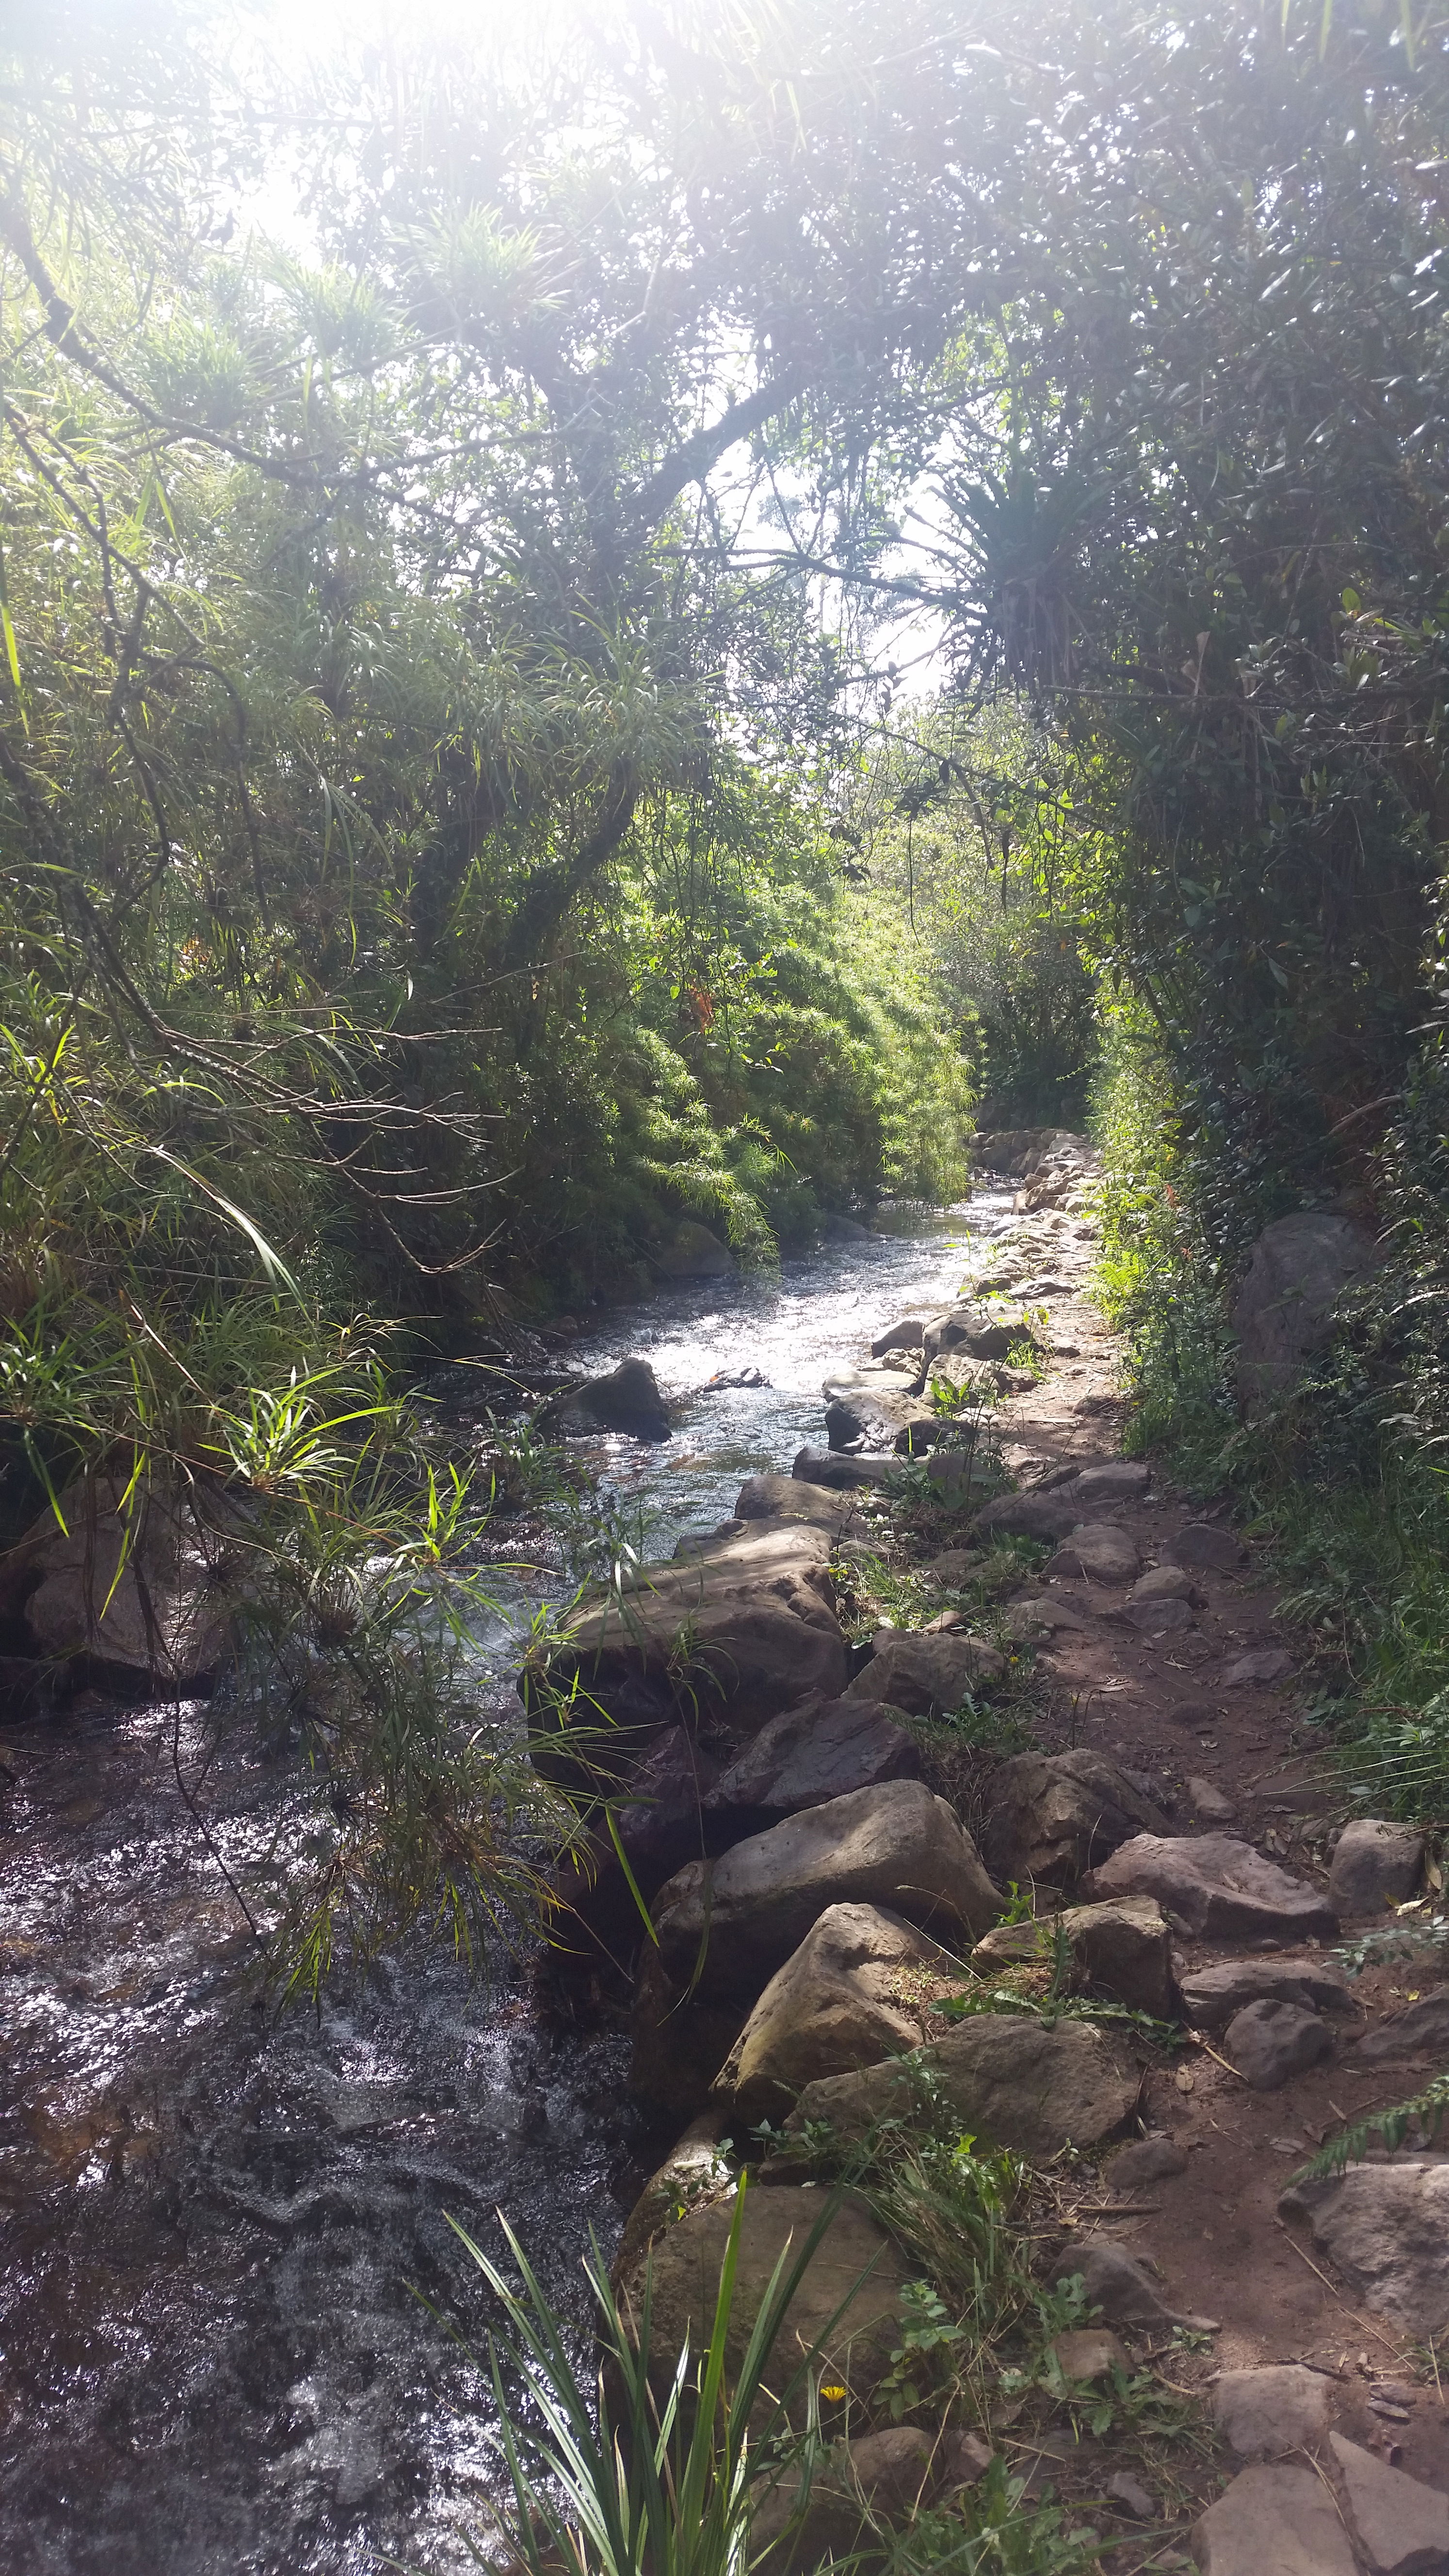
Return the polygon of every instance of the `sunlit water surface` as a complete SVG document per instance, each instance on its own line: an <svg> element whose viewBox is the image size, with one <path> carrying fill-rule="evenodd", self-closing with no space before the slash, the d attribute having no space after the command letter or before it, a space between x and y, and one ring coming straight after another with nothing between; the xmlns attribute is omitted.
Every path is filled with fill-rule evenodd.
<svg viewBox="0 0 1449 2576"><path fill-rule="evenodd" d="M590 2228L611 2248L638 2173L621 2038L551 2033L534 2019L521 1978L481 1987L446 1959L396 1960L365 1992L272 2026L250 1998L245 1928L177 1786L177 1771L228 1859L263 1853L286 1786L239 1727L215 1750L199 1710L122 1712L95 1705L48 1729L11 1729L0 1865L0 2566L18 2576L334 2576L377 2567L381 2550L445 2576L474 2563L465 2535L486 2536L488 2498L504 2488L490 2404L425 2301L476 2335L488 2313L447 2217L498 2247L497 2209L506 2210L552 2291L578 2313ZM672 1437L648 1448L617 1438L578 1446L657 1555L730 1513L741 1478L823 1442L821 1380L893 1319L953 1294L968 1256L1002 1226L1006 1197L986 1191L958 1210L885 1218L882 1232L788 1265L778 1286L702 1283L613 1316L577 1348L580 1369L600 1372L630 1352L648 1357L678 1410ZM509 1611L479 1641L503 1684L509 1632L558 1581L513 1578ZM754 1366L767 1386L704 1392L711 1375ZM435 1392L446 1409L459 1373L447 1372Z"/></svg>

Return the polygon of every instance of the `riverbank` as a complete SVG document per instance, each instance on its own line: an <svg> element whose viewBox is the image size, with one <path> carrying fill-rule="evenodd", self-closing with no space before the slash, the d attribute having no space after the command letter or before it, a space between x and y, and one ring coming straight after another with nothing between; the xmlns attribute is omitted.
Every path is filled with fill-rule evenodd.
<svg viewBox="0 0 1449 2576"><path fill-rule="evenodd" d="M1016 1493L954 1511L923 1481L845 1522L819 1452L796 1466L797 1499L742 1492L738 1504L828 1529L836 1594L860 1712L915 1745L915 1775L809 1804L798 1786L834 1724L828 1705L791 1738L795 1818L722 1846L663 1885L652 1905L658 1944L635 1999L636 2081L696 2118L629 2223L622 2286L637 2296L649 2233L665 2335L698 2316L740 2171L758 2186L745 2200L744 2279L758 2292L799 2179L846 2179L881 2233L876 2257L894 2289L827 2347L839 2394L833 2507L892 2529L901 2564L935 2564L946 2528L984 2534L1003 2497L1048 2565L1252 2570L1328 2510L1304 2567L1381 2568L1380 2503L1449 2555L1443 2406L1432 2356L1449 2298L1422 2231L1449 2172L1433 2145L1294 2188L1321 2141L1420 2087L1449 2010L1432 1941L1404 1962L1383 1936L1423 1862L1422 1835L1345 1824L1345 1786L1301 1722L1299 1654L1248 1546L1140 1465L1112 1463L1122 1412L1114 1347L1089 1300L1090 1229L1047 1218L998 1236L977 1289L1018 1301L1049 1294L1050 1365L992 1411ZM949 2332L915 2347L912 2402L901 2405L902 2328L919 2275L946 2322L961 2312L962 2284L901 2224L900 2119L929 2160L961 2129L1021 2154L1015 2269L959 2354ZM965 1814L1001 1892L983 1899L976 1848L951 1846L935 1788ZM978 1660L959 1709L938 1680L948 1649ZM780 2140L745 2144L773 2089ZM803 2294L794 2340L825 2323ZM906 2049L927 2097L891 2071Z"/></svg>

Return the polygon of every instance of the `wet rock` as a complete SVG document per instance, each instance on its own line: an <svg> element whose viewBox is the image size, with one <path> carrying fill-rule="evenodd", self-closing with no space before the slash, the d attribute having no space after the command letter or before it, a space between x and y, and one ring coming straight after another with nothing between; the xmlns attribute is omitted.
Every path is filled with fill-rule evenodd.
<svg viewBox="0 0 1449 2576"><path fill-rule="evenodd" d="M662 1440L669 1436L672 1424L651 1364L639 1358L628 1358L609 1374L588 1382L579 1389L570 1410L578 1409L603 1427L646 1441Z"/></svg>
<svg viewBox="0 0 1449 2576"><path fill-rule="evenodd" d="M1334 1851L1329 1874L1329 1894L1340 1916L1376 1913L1413 1896L1423 1863L1425 1836L1418 1828L1398 1822L1361 1819L1346 1824Z"/></svg>
<svg viewBox="0 0 1449 2576"><path fill-rule="evenodd" d="M1231 2061L1254 2090L1272 2092L1332 2054L1332 2034L1317 2014L1280 1999L1261 1999L1241 2009L1226 2026L1226 2048Z"/></svg>
<svg viewBox="0 0 1449 2576"><path fill-rule="evenodd" d="M1421 2340L1439 2336L1449 2324L1449 2164L1398 2158L1392 2162L1351 2167L1341 2178L1297 2185L1284 2194L1278 2206L1286 2216L1308 2215L1316 2243L1325 2250L1358 2298Z"/></svg>
<svg viewBox="0 0 1449 2576"><path fill-rule="evenodd" d="M1335 2432L1328 2439L1349 2519L1369 2576L1449 2576L1449 2497L1397 2470Z"/></svg>
<svg viewBox="0 0 1449 2576"><path fill-rule="evenodd" d="M821 2354L810 2374L847 2387L856 2407L866 2406L899 2337L900 2295L912 2272L863 2202L849 2195L831 2218L787 2309L776 2356L787 2374L818 2346ZM696 2350L709 2338L735 2203L733 2195L680 2219L651 2248L653 2346L669 2370L687 2335ZM781 2255L799 2258L827 2207L819 2190L793 2183L746 2191L726 2352L727 2376L735 2378L753 2325ZM620 2300L637 2315L644 2271L642 2260L619 2279Z"/></svg>
<svg viewBox="0 0 1449 2576"><path fill-rule="evenodd" d="M1277 1685L1294 1676L1296 1668L1292 1655L1283 1649L1270 1647L1251 1651L1233 1659L1224 1669L1220 1686L1225 1690Z"/></svg>
<svg viewBox="0 0 1449 2576"><path fill-rule="evenodd" d="M1135 1790L1119 1767L1100 1755L1081 1749L1053 1756L1031 1753L1011 1757L992 1775L986 1844L993 1873L1005 1882L1069 1886L1134 1836L1165 1834L1167 1820ZM1153 1893L1149 1890L1112 1888L1109 1894Z"/></svg>
<svg viewBox="0 0 1449 2576"><path fill-rule="evenodd" d="M909 2116L918 2101L921 2069L930 2071L934 2088L971 2133L1035 2158L1049 2158L1070 2143L1084 2150L1115 2134L1131 2114L1140 2088L1138 2074L1091 2023L1063 2021L1049 2030L1034 2018L992 2013L969 2019L944 2038L906 2058L808 2085L785 2126L793 2131L814 2120L825 2120L846 2137L858 2136L878 2118Z"/></svg>
<svg viewBox="0 0 1449 2576"><path fill-rule="evenodd" d="M713 2081L735 2045L749 2008L746 1996L686 1996L685 1987L672 1984L661 1966L656 1949L646 1942L639 1947L639 1964L631 2009L631 2049L628 2085L630 2096L655 2117L689 2121L711 2105Z"/></svg>
<svg viewBox="0 0 1449 2576"><path fill-rule="evenodd" d="M878 1360L891 1351L919 1349L922 1345L926 1324L924 1316L902 1320L877 1337L871 1344L871 1356Z"/></svg>
<svg viewBox="0 0 1449 2576"><path fill-rule="evenodd" d="M1296 2449L1316 2449L1327 2436L1330 2417L1328 2386L1323 2374L1298 2364L1226 2370L1219 2375L1212 2393L1211 2418L1232 2453L1240 2459L1279 2457Z"/></svg>
<svg viewBox="0 0 1449 2576"><path fill-rule="evenodd" d="M1372 1237L1347 1218L1329 1214L1304 1212L1276 1220L1259 1235L1233 1311L1233 1326L1239 1337L1238 1392L1245 1411L1255 1413L1292 1390L1302 1376L1307 1361L1332 1339L1340 1297L1375 1269L1380 1258Z"/></svg>
<svg viewBox="0 0 1449 2576"><path fill-rule="evenodd" d="M857 1519L857 1507L853 1492L811 1485L798 1478L759 1473L746 1480L735 1502L735 1516L744 1522L782 1520L809 1523L836 1537L851 1527Z"/></svg>
<svg viewBox="0 0 1449 2576"><path fill-rule="evenodd" d="M1112 2194L1125 2197L1162 2180L1176 2178L1188 2169L1187 2153L1166 2135L1158 2135L1131 2142L1115 2152L1106 2168L1105 2179Z"/></svg>
<svg viewBox="0 0 1449 2576"><path fill-rule="evenodd" d="M1011 1962L1052 1961L1058 1939L1066 1942L1071 1958L1074 1990L1089 1988L1164 2020L1176 2009L1170 1931L1158 1905L1152 1899L1130 1898L1100 1905L1073 1908L1031 1923L996 1927L971 1953L972 1974L985 1977Z"/></svg>
<svg viewBox="0 0 1449 2576"><path fill-rule="evenodd" d="M944 1992L959 1991L967 1979L961 1964L900 1917L868 1905L836 1905L828 1908L762 1993L714 2086L716 2098L732 2102L735 2125L782 2120L806 2084L874 2063L919 2044L926 2002Z"/></svg>
<svg viewBox="0 0 1449 2576"><path fill-rule="evenodd" d="M654 1265L664 1278L674 1280L714 1278L732 1274L736 1267L735 1255L708 1228L694 1220L685 1220L677 1228L668 1245L654 1256Z"/></svg>
<svg viewBox="0 0 1449 2576"><path fill-rule="evenodd" d="M1183 1972L1180 1981L1183 2006L1190 2024L1207 2031L1221 2030L1242 2009L1262 1999L1282 2000L1306 2010L1331 2009L1346 2013L1353 2009L1347 1977L1332 1959L1325 1956L1280 1956L1231 1960Z"/></svg>
<svg viewBox="0 0 1449 2576"><path fill-rule="evenodd" d="M816 1694L767 1724L709 1792L704 1804L710 1817L754 1820L760 1829L781 1816L892 1780L920 1776L920 1746L900 1721L899 1712L865 1697L825 1701Z"/></svg>
<svg viewBox="0 0 1449 2576"><path fill-rule="evenodd" d="M1189 1822L1209 1827L1230 1825L1234 1820L1236 1811L1233 1800L1212 1781L1191 1775L1186 1782Z"/></svg>
<svg viewBox="0 0 1449 2576"><path fill-rule="evenodd" d="M64 1533L50 1510L41 1515L3 1561L4 1591L31 1653L55 1666L81 1658L106 1665L130 1688L153 1681L171 1689L210 1680L230 1653L233 1615L247 1588L243 1524L217 1497L214 1508L189 1492L140 1491L128 1512L122 1485L101 1478L89 1489L77 1482L61 1496Z"/></svg>
<svg viewBox="0 0 1449 2576"><path fill-rule="evenodd" d="M844 1688L849 1665L829 1575L830 1539L812 1526L762 1523L712 1545L699 1557L638 1570L617 1593L595 1594L543 1651L526 1659L518 1685L527 1705L534 1703L540 1679L551 1686L539 1702L542 1724L553 1731L560 1761L570 1759L572 1718L581 1734L598 1735L601 1714L614 1721L617 1754L629 1751L639 1719L690 1718L706 1731L716 1720L744 1735L815 1689L832 1699ZM597 1742L581 1744L579 1759L596 1767L606 1751ZM576 1684L579 1696L573 1710L556 1697Z"/></svg>
<svg viewBox="0 0 1449 2576"><path fill-rule="evenodd" d="M880 1701L914 1716L952 1714L971 1690L1001 1678L1006 1668L1004 1656L987 1642L963 1631L940 1632L881 1630L874 1636L872 1659L847 1686L843 1698Z"/></svg>
<svg viewBox="0 0 1449 2576"><path fill-rule="evenodd" d="M1255 2465L1244 2470L1193 2527L1192 2546L1200 2576L1356 2576L1354 2556L1331 2494L1311 2468L1291 2463L1283 2465Z"/></svg>
<svg viewBox="0 0 1449 2576"><path fill-rule="evenodd" d="M1210 1570L1227 1573L1237 1572L1247 1560L1248 1550L1232 1530L1211 1523L1198 1522L1189 1524L1162 1545L1162 1556L1181 1568Z"/></svg>
<svg viewBox="0 0 1449 2576"><path fill-rule="evenodd" d="M743 1365L733 1369L716 1371L704 1383L704 1392L764 1389L770 1387L770 1382L756 1365Z"/></svg>
<svg viewBox="0 0 1449 2576"><path fill-rule="evenodd" d="M943 1942L986 1929L1001 1903L966 1832L950 1808L917 1781L896 1780L810 1808L737 1845L718 1862L693 1863L662 1888L653 1910L658 1960L667 1979L706 1998L754 1994L796 1949L826 1907L842 1903L877 1904L926 1926Z"/></svg>
<svg viewBox="0 0 1449 2576"><path fill-rule="evenodd" d="M635 1888L648 1900L670 1876L706 1848L704 1800L716 1776L716 1765L682 1725L664 1728L645 1752L613 1806L614 1824L624 1859L611 1833L592 1831L577 1858L554 1874L553 1889L563 1912L551 1930L550 1963L565 1980L572 1970L597 1966L600 1955L621 1965L632 1955L642 1931Z"/></svg>
<svg viewBox="0 0 1449 2576"><path fill-rule="evenodd" d="M850 1451L859 1445L872 1452L892 1451L901 1457L923 1451L952 1436L952 1427L933 1407L922 1402L898 1369L883 1366L867 1370L853 1370L838 1382L827 1381L825 1423L830 1452Z"/></svg>
<svg viewBox="0 0 1449 2576"><path fill-rule="evenodd" d="M721 2152L722 2117L713 2107L694 2119L646 2184L628 2218L611 2273L616 2282L631 2273L651 2244L688 2209L733 2191L727 2156Z"/></svg>
<svg viewBox="0 0 1449 2576"><path fill-rule="evenodd" d="M811 1485L839 1490L887 1486L900 1471L900 1460L891 1452L864 1454L812 1450L807 1447L798 1452L792 1464L792 1477Z"/></svg>
<svg viewBox="0 0 1449 2576"><path fill-rule="evenodd" d="M1053 2340L1050 2349L1064 2378L1072 2382L1085 2383L1108 2376L1115 2370L1125 2371L1129 2366L1127 2353L1119 2338L1108 2329L1090 2328L1063 2332Z"/></svg>
<svg viewBox="0 0 1449 2576"><path fill-rule="evenodd" d="M1114 1522L1077 1522L1044 1570L1046 1576L1090 1580L1104 1584L1116 1585L1130 1583L1140 1570L1140 1555L1130 1535Z"/></svg>
<svg viewBox="0 0 1449 2576"><path fill-rule="evenodd" d="M1337 1937L1337 1918L1326 1898L1234 1837L1220 1834L1171 1839L1144 1832L1126 1843L1093 1872L1096 1895L1150 1894L1156 1897L1176 1929L1198 1940L1270 1940Z"/></svg>
<svg viewBox="0 0 1449 2576"><path fill-rule="evenodd" d="M846 1244L865 1242L871 1240L871 1228L859 1220L840 1213L830 1212L822 1215L819 1226L819 1234L824 1241Z"/></svg>

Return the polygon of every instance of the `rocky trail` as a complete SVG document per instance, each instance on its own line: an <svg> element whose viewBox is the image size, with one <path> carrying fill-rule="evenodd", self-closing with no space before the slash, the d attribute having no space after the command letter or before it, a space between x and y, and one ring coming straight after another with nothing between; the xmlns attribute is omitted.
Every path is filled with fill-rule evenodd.
<svg viewBox="0 0 1449 2576"><path fill-rule="evenodd" d="M1421 1889L1422 1835L1347 1817L1343 1787L1300 1718L1298 1655L1252 1544L1120 1452L1119 1353L1087 1293L1095 1250L1072 1163L1030 1183L962 1303L935 1318L880 1317L874 1360L826 1386L831 1449L802 1451L793 1477L750 1478L731 1521L593 1612L556 1655L550 1678L580 1679L623 1728L622 1835L655 1925L635 1986L620 1975L633 1936L616 1862L605 1848L579 1905L573 1998L630 1997L636 2092L667 2131L691 2122L635 2206L615 2275L628 2291L653 2260L656 2318L676 2326L711 2302L741 2161L748 2158L743 2275L755 2294L787 2235L807 2225L839 2144L917 2114L922 2070L961 2128L1032 2163L1029 2261L1042 2283L1083 2278L1074 2317L1013 2380L989 2371L940 2407L883 2408L903 2286L921 2270L851 2196L790 2313L805 2345L870 2254L876 2269L830 2341L842 2445L791 2566L923 2508L965 2515L993 2459L1020 2481L1018 2518L1051 2494L1111 2542L1102 2563L1115 2571L1197 2566L1212 2576L1398 2576L1449 2569L1449 2417L1437 2345L1449 2318L1449 2157L1415 2140L1294 2190L1292 2176L1344 2124L1419 2091L1443 2060L1449 2015L1440 1948L1343 1957ZM1006 1491L985 1499L979 1444L940 1445L922 1401L942 1378L976 1396L991 1371ZM1071 2017L1040 2009L1050 1978L1077 1996ZM943 2001L995 1992L995 2007L948 2019ZM1146 2430L1158 2400L1180 2411L1173 2441ZM1091 1998L1152 2016L1153 2025L1090 2015ZM971 1748L950 1723L962 1702L978 1714ZM900 1449L919 1457L890 1500Z"/></svg>

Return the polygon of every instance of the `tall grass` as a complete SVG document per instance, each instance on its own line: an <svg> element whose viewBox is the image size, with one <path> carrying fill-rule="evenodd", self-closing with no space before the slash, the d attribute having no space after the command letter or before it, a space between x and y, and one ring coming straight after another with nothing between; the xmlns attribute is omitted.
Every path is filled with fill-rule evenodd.
<svg viewBox="0 0 1449 2576"><path fill-rule="evenodd" d="M1241 1419L1234 1392L1230 1302L1247 1244L1232 1246L1220 1213L1224 1184L1201 1137L1184 1141L1171 1071L1138 1014L1119 1013L1112 1029L1097 1100L1097 1130L1106 1155L1099 1292L1108 1316L1127 1335L1134 1403L1128 1446L1158 1452L1190 1495L1227 1499L1257 1545L1260 1566L1283 1586L1282 1614L1298 1631L1305 1658L1309 1713L1341 1760L1345 1798L1365 1812L1432 1817L1449 1809L1449 1466L1423 1415L1421 1359L1404 1319L1414 1313L1415 1283L1392 1263L1297 1391L1257 1421Z"/></svg>
<svg viewBox="0 0 1449 2576"><path fill-rule="evenodd" d="M461 2226L455 2231L504 2311L507 2330L490 2340L488 2366L501 2421L514 2507L502 2530L511 2560L534 2576L744 2576L751 2561L751 2528L760 2503L788 2478L797 2491L794 2519L803 2519L821 2452L818 2386L821 2345L813 2346L777 2387L771 2367L791 2303L839 2205L837 2197L823 2197L820 2216L797 2250L787 2246L772 2270L733 2376L726 2367L738 2282L746 2186L740 2183L712 2317L697 2349L686 2335L677 2352L662 2352L653 2309L652 2269L646 2264L637 2312L620 2305L596 2244L587 2271L596 2316L601 2366L596 2377L580 2371L571 2334L542 2289L511 2227L503 2227L522 2285L517 2289ZM856 2293L853 2283L826 2329L827 2336Z"/></svg>

